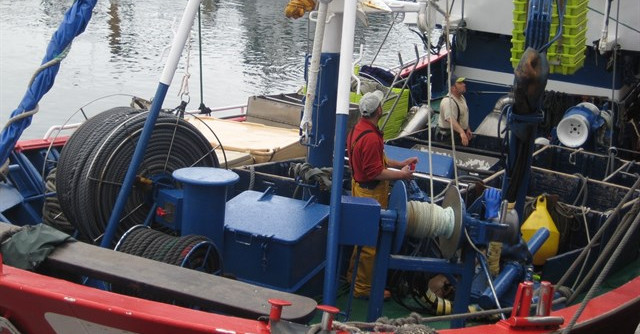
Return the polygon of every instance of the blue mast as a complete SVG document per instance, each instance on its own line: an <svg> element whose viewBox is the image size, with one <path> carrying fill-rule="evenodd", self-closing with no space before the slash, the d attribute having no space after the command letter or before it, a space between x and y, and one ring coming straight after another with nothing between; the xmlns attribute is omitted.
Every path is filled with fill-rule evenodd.
<svg viewBox="0 0 640 334"><path fill-rule="evenodd" d="M148 116L134 152L131 163L126 174L103 237L101 241L101 247L110 247L127 200L131 192L138 168L142 162L147 145L150 138L161 107L175 72L180 57L194 21L195 16L199 8L200 0L189 0L181 20L180 25L173 41L167 62L162 73Z"/></svg>

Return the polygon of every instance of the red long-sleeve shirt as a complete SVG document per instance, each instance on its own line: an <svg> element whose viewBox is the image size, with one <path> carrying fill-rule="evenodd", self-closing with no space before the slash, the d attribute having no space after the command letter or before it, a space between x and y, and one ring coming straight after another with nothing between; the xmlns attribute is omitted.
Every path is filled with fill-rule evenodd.
<svg viewBox="0 0 640 334"><path fill-rule="evenodd" d="M371 181L381 173L385 167L383 163L384 150L383 133L372 123L365 118L361 118L348 137L347 149L350 151L349 155L352 172L352 177L359 183ZM368 132L360 137L361 134L366 131Z"/></svg>

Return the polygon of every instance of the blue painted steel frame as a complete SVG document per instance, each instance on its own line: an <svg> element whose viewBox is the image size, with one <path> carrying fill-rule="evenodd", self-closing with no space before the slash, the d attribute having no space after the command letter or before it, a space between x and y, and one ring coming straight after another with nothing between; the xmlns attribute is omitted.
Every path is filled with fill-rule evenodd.
<svg viewBox="0 0 640 334"><path fill-rule="evenodd" d="M336 108L338 74L340 57L340 53L322 53L320 60L320 71L318 77L318 83L314 100L312 116L313 126L311 136L311 145L308 152L307 162L313 166L318 168L330 166L332 164L334 144L334 132L337 140L338 131L336 131L336 118L334 117Z"/></svg>

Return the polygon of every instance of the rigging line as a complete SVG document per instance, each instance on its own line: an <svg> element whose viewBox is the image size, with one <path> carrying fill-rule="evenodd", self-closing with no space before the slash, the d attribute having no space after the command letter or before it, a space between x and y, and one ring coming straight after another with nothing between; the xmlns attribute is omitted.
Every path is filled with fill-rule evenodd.
<svg viewBox="0 0 640 334"><path fill-rule="evenodd" d="M632 194L634 194L636 190L640 185L640 178L638 178L634 184L625 195L622 200L618 203L616 207L613 211L608 217L604 224L601 225L599 229L596 233L592 238L591 242L585 246L581 252L571 265L571 266L558 281L557 285L563 285L579 264L584 259L587 252L590 248L594 247L596 242L601 236L608 228L616 217L622 208L624 203L628 201Z"/></svg>
<svg viewBox="0 0 640 334"><path fill-rule="evenodd" d="M180 117L176 116L176 121L174 124L174 128L172 134L170 143L168 151L165 160L163 168L163 171L166 172L167 170L168 163L170 158L177 131L179 124Z"/></svg>
<svg viewBox="0 0 640 334"><path fill-rule="evenodd" d="M459 319L476 318L481 317L488 316L500 313L507 313L512 311L514 307L507 307L505 308L488 310L484 310L476 312L472 312L429 317L420 317L421 323L427 323L443 321L447 321ZM370 323L354 321L346 322L347 323L356 326L370 326ZM567 298L565 297L560 297L552 301L552 305L556 305L565 302ZM531 305L531 309L534 310L537 308L537 304L535 303Z"/></svg>
<svg viewBox="0 0 640 334"><path fill-rule="evenodd" d="M581 207L581 208L583 220L587 242L590 243L591 241L586 215L590 210L590 208L582 206ZM571 290L575 291L576 286L579 281L586 266L588 262L590 255L591 249L589 249L587 253L586 257L576 278L571 288Z"/></svg>
<svg viewBox="0 0 640 334"><path fill-rule="evenodd" d="M615 98L615 83L617 71L616 69L617 65L617 52L619 48L618 39L619 24L620 4L621 1L617 1L617 7L615 33L615 45L613 45L613 64L612 79L611 90L612 112L612 117L615 121L616 118L614 113L618 113L619 107L617 111L613 109L618 105L613 103ZM612 131L610 131L609 142L609 147L613 146L614 127L612 127Z"/></svg>
<svg viewBox="0 0 640 334"><path fill-rule="evenodd" d="M201 6L199 6L198 11L198 29L199 51L199 61L200 81L199 79L200 87L200 98L201 100L200 107L204 108L204 103L203 80L203 73L202 40L201 17Z"/></svg>
<svg viewBox="0 0 640 334"><path fill-rule="evenodd" d="M488 260L485 254L475 245L470 237L466 228L464 228L465 237L472 248L476 251L479 258L482 269L486 276L487 282L493 295L496 305L500 310L502 307L498 297L492 280L490 274L487 264ZM500 313L502 320L506 320L504 313Z"/></svg>
<svg viewBox="0 0 640 334"><path fill-rule="evenodd" d="M34 73L31 77L29 82L27 86L30 88L36 78L41 72L47 68L52 66L57 65L67 56L70 50L71 44L69 44L61 53L51 60L41 65ZM4 132L4 130L11 124L27 117L34 115L39 111L39 106L38 104L31 110L23 112L9 119L5 125L0 132Z"/></svg>
<svg viewBox="0 0 640 334"><path fill-rule="evenodd" d="M452 68L451 63L451 52L450 29L450 19L451 13L455 0L451 2L451 6L449 6L449 1L447 0L445 5L448 10L447 11L445 17L445 37L447 53L447 82L448 92L452 91L451 90L451 72ZM454 163L454 178L456 187L459 187L458 176L458 170L456 162L455 140L454 138L453 125L450 128L450 133L452 148L452 155Z"/></svg>
<svg viewBox="0 0 640 334"><path fill-rule="evenodd" d="M640 215L636 215L635 219L620 242L614 246L615 250L610 259L606 264L587 293L580 306L567 326L562 333L569 333L586 307L589 302L594 296L595 293L599 288L604 279L608 274L619 255L620 255L623 250L640 223Z"/></svg>
<svg viewBox="0 0 640 334"><path fill-rule="evenodd" d="M631 230L633 215L629 214L637 214L638 210L640 207L639 202L636 202L629 212L622 217L620 224L616 227L615 231L611 237L607 242L605 247L600 253L595 263L594 263L582 282L578 286L575 290L573 295L569 298L568 303L572 303L576 298L578 294L580 294L593 277L599 271L601 272L605 269L600 270L600 269L604 262L604 268L610 263L615 262L616 258L612 254L612 250L619 248L624 248L622 241L626 235Z"/></svg>
<svg viewBox="0 0 640 334"><path fill-rule="evenodd" d="M640 33L640 30L629 25L625 23L621 22L619 22L619 16L614 20L618 25L618 23L623 26L637 33ZM589 10L604 16L604 13L600 11L589 6L587 7ZM618 3L618 11L619 9L619 1Z"/></svg>
<svg viewBox="0 0 640 334"><path fill-rule="evenodd" d="M428 124L428 149L429 169L429 173L430 195L431 203L434 203L434 195L433 174L432 151L432 115L431 100L432 96L431 87L431 64L430 53L428 54L427 73L427 90ZM431 25L427 25L427 35L429 39L429 46L432 32ZM429 12L431 4L431 1L427 1L427 12Z"/></svg>
<svg viewBox="0 0 640 334"><path fill-rule="evenodd" d="M385 35L385 36L380 44L380 45L370 64L370 66L373 66L374 63L382 48L382 47L386 41L395 23L395 20L392 20L391 24Z"/></svg>

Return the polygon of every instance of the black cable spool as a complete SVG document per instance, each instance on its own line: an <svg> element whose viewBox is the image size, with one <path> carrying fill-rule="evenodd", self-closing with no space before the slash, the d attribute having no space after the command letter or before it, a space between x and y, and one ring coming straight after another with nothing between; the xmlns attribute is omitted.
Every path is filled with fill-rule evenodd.
<svg viewBox="0 0 640 334"><path fill-rule="evenodd" d="M211 240L206 237L198 235L174 236L152 229L142 225L136 225L125 232L116 245L115 250L129 254L140 256L145 258L201 271L213 274L220 273L222 269L222 263L221 254Z"/></svg>
<svg viewBox="0 0 640 334"><path fill-rule="evenodd" d="M81 149L89 147L94 148L90 143L95 143L95 139L88 140L91 136L98 135L97 130L107 124L113 123L116 119L127 107L118 107L103 112L93 117L82 124L67 141L62 150L57 166L56 185L57 195L62 210L69 221L76 229L80 230L81 236L85 235L78 224L72 208L73 197L77 181L77 176L78 170L82 169L86 160L79 158Z"/></svg>
<svg viewBox="0 0 640 334"><path fill-rule="evenodd" d="M58 176L57 183L60 202L64 213L84 238L97 242L104 232L146 120L149 111L124 107L109 110L90 119L77 129L63 150L58 166ZM143 223L149 214L152 207L154 184L161 183L176 187L170 174L175 170L190 166L219 167L218 159L208 140L191 124L170 114L160 112L137 174L137 178L126 204L115 238L116 241L132 226Z"/></svg>

